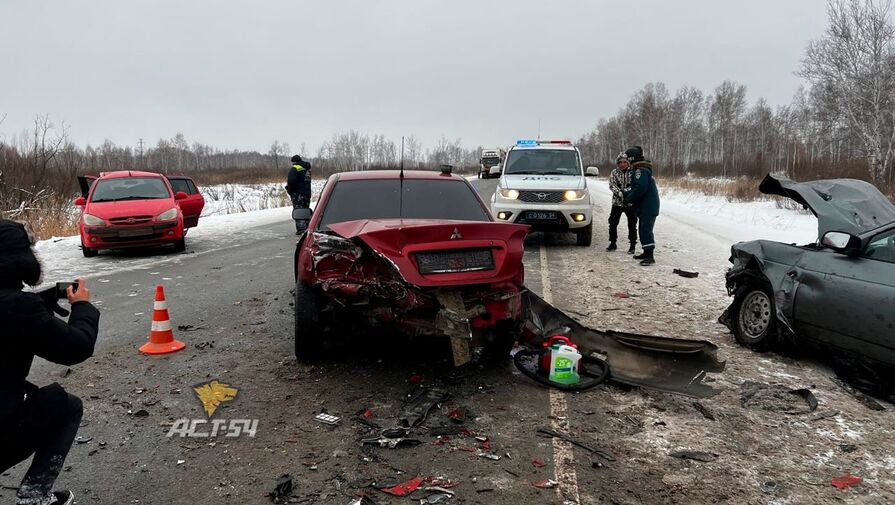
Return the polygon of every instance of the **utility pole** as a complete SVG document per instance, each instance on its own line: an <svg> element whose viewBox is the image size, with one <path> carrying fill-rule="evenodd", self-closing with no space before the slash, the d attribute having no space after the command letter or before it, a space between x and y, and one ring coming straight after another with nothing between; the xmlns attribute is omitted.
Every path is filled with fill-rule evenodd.
<svg viewBox="0 0 895 505"><path fill-rule="evenodd" d="M139 154L138 163L138 167L136 168L141 168L143 164L142 161L143 161L144 147L144 139L139 137L138 142L138 150Z"/></svg>

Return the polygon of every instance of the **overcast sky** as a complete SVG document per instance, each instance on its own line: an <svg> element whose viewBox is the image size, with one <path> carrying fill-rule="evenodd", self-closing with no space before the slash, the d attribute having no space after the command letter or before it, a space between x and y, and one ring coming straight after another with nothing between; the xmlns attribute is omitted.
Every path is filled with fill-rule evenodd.
<svg viewBox="0 0 895 505"><path fill-rule="evenodd" d="M275 138L297 147L304 141L312 153L335 132L353 129L396 139L413 133L429 148L439 137L461 138L465 145L501 145L536 135L540 119L542 137L578 138L602 117L615 113L639 87L650 81L664 81L671 91L685 84L709 91L728 78L747 85L750 102L762 95L773 106L789 102L801 81L794 75L808 40L821 36L826 24L825 2L819 0L439 1L235 1L4 0L0 6L0 109L0 140L28 128L35 113L47 113L57 122L65 120L75 143L97 145L105 139L134 146L140 136L152 142L182 131L188 139L221 147L266 150Z"/></svg>

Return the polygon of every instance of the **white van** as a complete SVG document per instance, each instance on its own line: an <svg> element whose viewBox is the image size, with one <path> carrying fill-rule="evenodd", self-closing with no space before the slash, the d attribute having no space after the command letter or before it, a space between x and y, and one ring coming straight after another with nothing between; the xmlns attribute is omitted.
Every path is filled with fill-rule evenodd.
<svg viewBox="0 0 895 505"><path fill-rule="evenodd" d="M590 194L587 188L586 176L598 176L596 166L584 171L578 149L568 140L539 141L535 140L520 140L508 151L498 186L491 201L491 213L500 221L530 225L536 231L570 232L575 233L578 245L590 246L592 239L593 216Z"/></svg>

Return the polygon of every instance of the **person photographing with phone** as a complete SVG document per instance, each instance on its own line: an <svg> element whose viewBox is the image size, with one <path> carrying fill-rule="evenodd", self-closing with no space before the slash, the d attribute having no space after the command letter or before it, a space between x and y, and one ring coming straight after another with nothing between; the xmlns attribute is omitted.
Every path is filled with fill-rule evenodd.
<svg viewBox="0 0 895 505"><path fill-rule="evenodd" d="M0 344L4 348L0 355L0 473L35 455L17 493L17 505L70 505L75 499L70 491L52 491L78 430L83 412L82 402L79 398L67 392L57 383L39 388L26 380L35 356L57 364L69 366L83 362L92 356L98 332L99 312L90 302L90 293L84 278L70 284L60 283L55 287L39 293L23 292L25 286L37 286L41 281L41 266L33 250L34 237L22 223L0 219ZM68 311L57 305L61 294L71 303L71 313L67 323L54 315L68 315Z"/></svg>

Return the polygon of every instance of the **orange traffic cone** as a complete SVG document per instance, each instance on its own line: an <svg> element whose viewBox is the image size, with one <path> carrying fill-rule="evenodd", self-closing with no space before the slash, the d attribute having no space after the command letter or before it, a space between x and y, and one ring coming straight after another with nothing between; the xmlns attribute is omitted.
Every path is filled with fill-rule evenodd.
<svg viewBox="0 0 895 505"><path fill-rule="evenodd" d="M184 343L174 339L173 331L171 325L164 294L164 290L162 285L157 285L154 306L151 331L149 337L149 342L139 348L140 352L148 354L164 354L176 352L186 348Z"/></svg>

